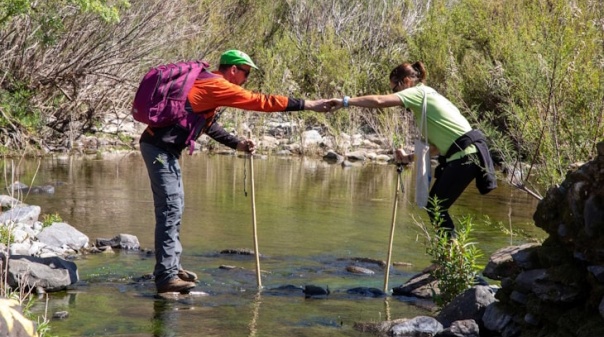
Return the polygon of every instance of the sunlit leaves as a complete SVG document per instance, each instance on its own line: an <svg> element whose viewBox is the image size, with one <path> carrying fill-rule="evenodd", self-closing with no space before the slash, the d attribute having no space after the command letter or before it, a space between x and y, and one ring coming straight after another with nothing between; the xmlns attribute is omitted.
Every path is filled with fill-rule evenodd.
<svg viewBox="0 0 604 337"><path fill-rule="evenodd" d="M493 142L500 144L512 143L519 155L503 158L510 164L518 159L545 168L533 171L544 185L555 183L565 174L569 163L584 160L594 153L595 143L604 137L603 127L604 111L604 71L603 66L604 6L601 2L582 0L569 2L562 0L539 1L529 0L512 0L503 2L496 0L464 0L460 1L436 1L422 28L411 41L411 54L427 63L429 75L428 81L460 107L463 112L475 117L473 125L493 125L499 133L490 132L492 136L506 138Z"/></svg>

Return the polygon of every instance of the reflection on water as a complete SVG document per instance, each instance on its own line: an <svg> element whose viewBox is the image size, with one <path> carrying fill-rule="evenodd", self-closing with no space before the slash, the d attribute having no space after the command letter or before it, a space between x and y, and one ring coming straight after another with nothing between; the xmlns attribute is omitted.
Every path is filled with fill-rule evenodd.
<svg viewBox="0 0 604 337"><path fill-rule="evenodd" d="M153 336L156 337L161 337L176 336L175 333L178 321L174 315L173 306L171 302L164 300L158 300L153 302L154 313L152 322Z"/></svg>
<svg viewBox="0 0 604 337"><path fill-rule="evenodd" d="M312 284L329 287L333 293L325 300L309 300L298 294L273 295L256 292L255 262L253 257L218 254L225 249L253 248L252 213L244 182L246 159L237 157L198 155L183 157L182 163L186 205L181 234L184 248L182 260L184 267L198 273L200 280L198 288L212 295L167 301L154 299L152 283L133 285L131 279L152 272L153 256L138 252L123 252L112 255L85 256L77 261L81 282L71 292L50 295L51 312L65 309L71 313L67 320L52 322L56 334L62 336L100 335L109 336L240 336L354 336L352 325L355 321L374 321L414 316L425 311L403 299L395 298L379 299L359 298L346 294L346 289L361 286L383 289L384 270L374 265L365 266L376 271L372 276L352 275L345 268L357 257L387 260L397 170L391 165L368 164L345 168L316 160L274 158L254 160L255 201L262 283L268 289L290 284L297 286ZM58 213L67 222L89 236L92 243L98 238L110 238L121 233L137 235L143 248L153 248L153 213L150 189L142 160L138 154L133 153L108 160L55 159L43 160L33 185L59 181L54 195L28 195L26 203L41 205L43 214ZM502 183L499 189L482 197L471 185L450 211L453 216L472 215L476 222L474 236L486 259L495 250L506 245L523 243L524 237L506 235L501 229L485 224L486 217L499 226L523 231L534 236L543 235L532 224L531 218L536 206L535 199ZM427 215L412 203L412 172L405 170L401 175L404 192L399 200L393 241L392 262L409 262L411 267L395 267L390 270L390 288L401 284L429 264L416 222L427 221ZM21 165L20 180L28 184L37 163L32 161ZM232 270L220 269L221 265L235 266Z"/></svg>
<svg viewBox="0 0 604 337"><path fill-rule="evenodd" d="M249 337L254 337L258 334L257 328L257 324L259 317L260 306L261 304L262 298L261 291L258 291L254 297L254 298L251 304L253 313L249 325Z"/></svg>

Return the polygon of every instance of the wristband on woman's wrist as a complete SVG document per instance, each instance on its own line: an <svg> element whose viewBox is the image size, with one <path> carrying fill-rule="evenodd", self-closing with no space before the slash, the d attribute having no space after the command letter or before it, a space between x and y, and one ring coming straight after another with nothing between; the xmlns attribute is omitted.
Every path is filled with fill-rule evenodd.
<svg viewBox="0 0 604 337"><path fill-rule="evenodd" d="M343 107L347 108L348 106L349 108L349 103L350 97L348 96L344 96L342 101L343 103Z"/></svg>

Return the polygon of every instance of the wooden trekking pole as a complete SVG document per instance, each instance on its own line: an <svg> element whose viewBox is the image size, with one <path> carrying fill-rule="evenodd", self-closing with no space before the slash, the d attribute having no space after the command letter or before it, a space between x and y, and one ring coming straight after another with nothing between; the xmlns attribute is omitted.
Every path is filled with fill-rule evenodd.
<svg viewBox="0 0 604 337"><path fill-rule="evenodd" d="M258 240L257 227L256 216L255 197L254 176L253 153L249 153L250 175L250 186L251 198L252 218L253 232L254 248L256 264L256 270L257 282L258 288L262 288L261 274L259 253ZM251 132L249 135L251 139Z"/></svg>
<svg viewBox="0 0 604 337"><path fill-rule="evenodd" d="M401 185L401 174L403 167L400 163L397 167L397 178L394 197L392 214L392 218L388 250L387 256L386 267L384 278L384 286L383 291L388 294L388 286L389 276L391 264L391 259L393 243L395 228L397 208L400 189L399 188Z"/></svg>

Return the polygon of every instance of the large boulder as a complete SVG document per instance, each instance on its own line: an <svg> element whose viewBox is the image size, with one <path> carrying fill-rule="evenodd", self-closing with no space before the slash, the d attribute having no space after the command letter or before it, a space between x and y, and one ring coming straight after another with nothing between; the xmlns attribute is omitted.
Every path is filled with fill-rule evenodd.
<svg viewBox="0 0 604 337"><path fill-rule="evenodd" d="M10 256L8 266L8 272L7 283L13 288L17 288L34 289L38 292L51 292L65 290L68 286L77 282L79 278L77 267L75 263L63 259L59 257L50 257L44 258L29 256Z"/></svg>
<svg viewBox="0 0 604 337"><path fill-rule="evenodd" d="M436 318L444 327L450 327L454 321L473 320L480 326L482 325L482 318L487 307L491 304L495 302L494 290L491 287L478 285L469 289L456 297L445 307L440 312Z"/></svg>
<svg viewBox="0 0 604 337"><path fill-rule="evenodd" d="M438 287L438 280L431 275L429 268L426 268L424 271L413 276L405 283L392 289L392 294L395 296L407 296L427 299L431 299L435 295L440 295L440 290Z"/></svg>
<svg viewBox="0 0 604 337"><path fill-rule="evenodd" d="M37 221L41 212L41 206L31 206L23 204L19 204L18 206L11 209L0 214L0 225L5 224L16 223L25 224L31 226Z"/></svg>
<svg viewBox="0 0 604 337"><path fill-rule="evenodd" d="M13 197L6 195L0 195L0 205L2 209L8 209L13 208L22 204L23 203L19 200Z"/></svg>
<svg viewBox="0 0 604 337"><path fill-rule="evenodd" d="M41 242L49 246L55 247L68 248L77 251L88 247L89 242L89 238L69 224L61 222L55 222L50 226L45 228L38 234L37 239Z"/></svg>

